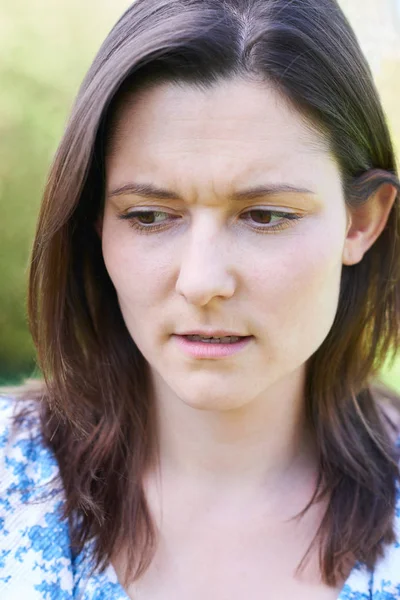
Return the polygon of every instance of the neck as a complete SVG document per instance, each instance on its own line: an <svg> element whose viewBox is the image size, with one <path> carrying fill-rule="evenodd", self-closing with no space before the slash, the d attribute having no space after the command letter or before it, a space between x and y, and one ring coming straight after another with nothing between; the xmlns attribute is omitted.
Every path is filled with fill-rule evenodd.
<svg viewBox="0 0 400 600"><path fill-rule="evenodd" d="M305 421L304 398L304 371L298 370L283 382L278 382L263 394L240 408L222 411L200 410L183 403L163 381L154 376L157 437L159 453L159 468L162 476L172 475L175 480L195 481L197 486L218 490L246 489L250 490L261 489L276 490L284 481L293 483L293 477L315 469L315 454L311 434Z"/></svg>

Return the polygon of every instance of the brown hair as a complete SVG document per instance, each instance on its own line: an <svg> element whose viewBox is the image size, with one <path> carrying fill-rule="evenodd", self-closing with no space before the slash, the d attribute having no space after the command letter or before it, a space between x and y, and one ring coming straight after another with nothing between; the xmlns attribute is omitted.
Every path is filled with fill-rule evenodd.
<svg viewBox="0 0 400 600"><path fill-rule="evenodd" d="M137 0L118 22L104 42L81 87L53 164L42 204L32 256L29 297L30 326L46 384L41 393L43 430L59 461L66 497L66 516L70 522L73 546L78 553L89 539L95 539L96 567L105 568L115 549L128 542L132 577L139 576L149 565L155 549L156 535L141 482L154 445L151 392L147 364L125 327L115 291L106 270L94 224L104 203L104 161L107 128L122 90L138 88L146 82L179 81L207 87L229 76L260 77L276 86L327 138L341 170L346 201L350 208L366 202L385 181L400 189L390 137L372 76L349 25L335 0ZM389 435L378 400L383 392L374 394L372 384L389 351L399 346L400 286L399 203L397 198L384 231L359 264L343 267L339 302L335 321L325 341L307 363L306 412L314 432L319 455L319 481L313 501L327 496L330 503L315 541L319 544L321 573L326 584L335 585L351 562L361 561L372 568L394 536L393 525L398 468L394 445Z"/></svg>

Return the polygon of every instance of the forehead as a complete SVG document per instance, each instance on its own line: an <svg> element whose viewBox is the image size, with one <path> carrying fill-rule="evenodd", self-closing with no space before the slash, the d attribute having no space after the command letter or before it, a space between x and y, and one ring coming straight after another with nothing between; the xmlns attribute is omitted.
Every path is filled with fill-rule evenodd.
<svg viewBox="0 0 400 600"><path fill-rule="evenodd" d="M209 178L215 186L236 188L262 177L264 184L269 176L273 179L292 176L300 183L307 183L307 178L313 179L323 167L337 172L336 164L329 150L328 142L317 129L269 84L234 79L220 82L205 90L188 84L165 83L144 89L131 95L121 104L114 117L107 155L108 179L117 184L128 177L140 177L180 182L195 182L204 186Z"/></svg>

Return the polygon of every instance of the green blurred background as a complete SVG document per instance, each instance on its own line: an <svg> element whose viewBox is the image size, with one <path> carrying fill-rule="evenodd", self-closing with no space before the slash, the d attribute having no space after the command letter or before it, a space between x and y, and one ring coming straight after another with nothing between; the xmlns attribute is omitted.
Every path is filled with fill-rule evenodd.
<svg viewBox="0 0 400 600"><path fill-rule="evenodd" d="M31 0L0 0L0 278L0 384L17 382L35 373L34 349L28 332L25 309L27 276L29 257L39 206L48 169L79 85L102 41L119 16L131 4L131 0ZM351 21L372 68L398 151L400 147L400 0L342 0L340 3ZM400 358L391 367L385 368L381 378L400 392Z"/></svg>

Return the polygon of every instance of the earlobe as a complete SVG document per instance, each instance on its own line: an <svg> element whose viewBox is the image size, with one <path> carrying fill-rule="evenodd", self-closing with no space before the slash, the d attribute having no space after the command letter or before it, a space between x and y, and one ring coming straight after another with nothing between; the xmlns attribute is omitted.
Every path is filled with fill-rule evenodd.
<svg viewBox="0 0 400 600"><path fill-rule="evenodd" d="M378 189L365 203L360 206L351 209L351 218L347 233L343 251L343 256L342 261L344 265L353 265L359 263L365 254L380 236L386 225L389 215L397 196L397 189L389 183L384 183Z"/></svg>

